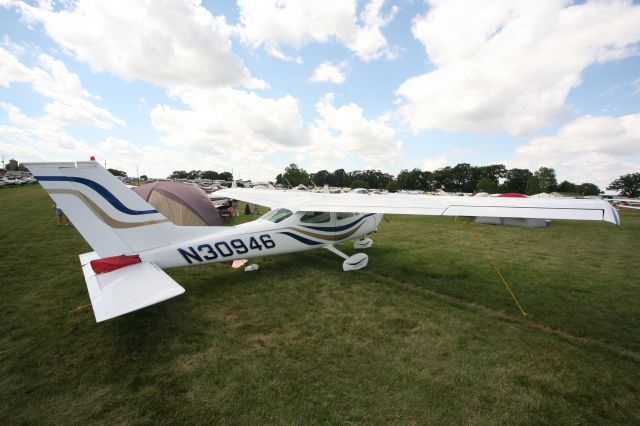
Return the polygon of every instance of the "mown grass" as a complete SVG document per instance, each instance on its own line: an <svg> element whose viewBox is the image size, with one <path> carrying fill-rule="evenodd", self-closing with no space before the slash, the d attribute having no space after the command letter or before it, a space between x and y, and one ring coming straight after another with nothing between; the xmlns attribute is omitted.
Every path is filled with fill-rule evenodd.
<svg viewBox="0 0 640 426"><path fill-rule="evenodd" d="M323 251L260 259L260 270L250 274L221 265L172 270L169 274L188 290L183 296L97 325L90 310L73 310L89 302L77 255L90 249L73 228L56 227L48 196L38 187L0 190L0 424L174 423L334 423L419 424L432 423L513 424L568 423L631 424L640 422L640 360L638 250L640 216L635 212L623 213L621 228L599 223L557 222L550 229L536 230L481 226L440 218L391 217L374 237L368 269L344 274L339 257ZM468 228L477 230L530 316L523 320Z"/></svg>

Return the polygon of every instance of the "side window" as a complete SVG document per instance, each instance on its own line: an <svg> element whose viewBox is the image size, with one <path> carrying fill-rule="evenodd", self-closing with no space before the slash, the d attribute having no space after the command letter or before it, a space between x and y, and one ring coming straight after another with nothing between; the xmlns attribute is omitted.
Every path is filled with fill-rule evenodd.
<svg viewBox="0 0 640 426"><path fill-rule="evenodd" d="M306 223L328 223L330 220L330 213L326 212L308 212L301 217L300 221Z"/></svg>
<svg viewBox="0 0 640 426"><path fill-rule="evenodd" d="M342 220L353 217L356 215L354 213L340 212L338 213L336 213L336 220Z"/></svg>

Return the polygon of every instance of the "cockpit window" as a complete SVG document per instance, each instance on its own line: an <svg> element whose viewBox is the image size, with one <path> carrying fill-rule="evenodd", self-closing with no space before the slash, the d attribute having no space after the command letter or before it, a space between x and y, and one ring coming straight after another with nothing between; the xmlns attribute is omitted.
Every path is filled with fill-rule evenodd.
<svg viewBox="0 0 640 426"><path fill-rule="evenodd" d="M279 209L273 210L267 213L260 218L263 219L268 220L275 223L279 223L292 215L292 211L285 208L281 208Z"/></svg>
<svg viewBox="0 0 640 426"><path fill-rule="evenodd" d="M306 223L326 223L330 221L330 212L308 212L301 217L299 221Z"/></svg>
<svg viewBox="0 0 640 426"><path fill-rule="evenodd" d="M354 217L355 215L354 213L344 212L338 212L340 213L336 213L336 220L340 221L348 218Z"/></svg>

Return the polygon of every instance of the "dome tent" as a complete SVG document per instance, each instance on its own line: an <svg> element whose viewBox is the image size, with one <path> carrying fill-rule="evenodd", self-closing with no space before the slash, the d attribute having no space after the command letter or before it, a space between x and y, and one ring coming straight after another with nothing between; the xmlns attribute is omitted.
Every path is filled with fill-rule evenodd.
<svg viewBox="0 0 640 426"><path fill-rule="evenodd" d="M173 181L157 181L137 187L131 189L151 205L175 224L181 226L222 226L222 221L217 211L203 190L195 186Z"/></svg>

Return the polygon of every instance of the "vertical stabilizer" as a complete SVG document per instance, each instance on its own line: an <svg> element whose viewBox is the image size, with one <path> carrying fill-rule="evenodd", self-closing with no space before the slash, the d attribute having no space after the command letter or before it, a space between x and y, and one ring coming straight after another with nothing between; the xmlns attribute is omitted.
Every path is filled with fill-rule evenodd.
<svg viewBox="0 0 640 426"><path fill-rule="evenodd" d="M88 162L30 163L25 165L66 215L93 249L102 257L136 253L168 244L170 240L171 233L175 226L166 218L95 161Z"/></svg>

